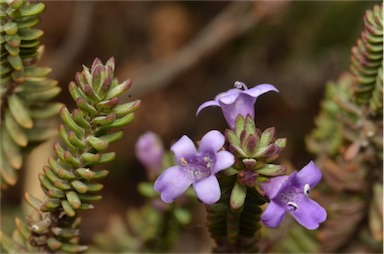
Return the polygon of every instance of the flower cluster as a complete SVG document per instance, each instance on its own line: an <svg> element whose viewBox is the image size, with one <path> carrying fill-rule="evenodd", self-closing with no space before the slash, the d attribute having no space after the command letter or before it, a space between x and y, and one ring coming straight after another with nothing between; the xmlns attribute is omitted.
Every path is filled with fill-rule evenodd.
<svg viewBox="0 0 384 254"><path fill-rule="evenodd" d="M261 222L270 227L278 227L288 211L302 226L312 230L317 228L327 217L326 210L316 202L309 198L309 191L318 184L321 179L321 172L312 161L299 172L295 171L290 175L284 175L285 167L280 165L272 164L283 150L286 144L286 138L274 139L274 128L269 128L263 132L255 127L255 102L259 96L270 91L279 92L272 84L261 84L249 89L243 82L235 81L235 88L231 89L216 96L214 100L207 101L199 107L196 114L200 113L202 109L212 106L220 107L229 127L225 136L217 130L210 131L202 137L198 149L190 138L186 136L181 137L171 148L176 159L177 165L169 167L158 177L154 184L155 190L161 193L161 199L167 203L171 203L192 185L200 201L208 205L212 205L220 200L221 194L220 185L216 174L231 167L237 172L237 183L246 187L242 188L257 188L260 193L268 198L270 202L261 217ZM241 201L239 205L246 199L240 192L236 199Z"/></svg>

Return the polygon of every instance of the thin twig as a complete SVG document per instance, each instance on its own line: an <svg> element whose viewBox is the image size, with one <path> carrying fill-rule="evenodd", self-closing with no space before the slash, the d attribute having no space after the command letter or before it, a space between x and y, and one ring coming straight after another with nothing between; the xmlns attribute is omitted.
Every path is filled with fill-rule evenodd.
<svg viewBox="0 0 384 254"><path fill-rule="evenodd" d="M219 49L222 46L239 36L247 32L257 24L261 17L257 17L254 11L252 2L244 2L238 3L235 2L230 4L216 17L206 26L196 38L169 58L160 60L143 68L138 74L132 76L135 84L131 89L131 94L138 96L144 93L164 86L168 84L175 78L188 69L200 62L203 58Z"/></svg>

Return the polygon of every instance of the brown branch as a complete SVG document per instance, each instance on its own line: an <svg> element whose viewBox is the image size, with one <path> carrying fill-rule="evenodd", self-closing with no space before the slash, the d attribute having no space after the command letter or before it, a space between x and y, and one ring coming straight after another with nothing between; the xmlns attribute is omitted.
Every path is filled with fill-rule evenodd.
<svg viewBox="0 0 384 254"><path fill-rule="evenodd" d="M167 85L175 78L190 68L197 64L205 57L216 51L222 46L245 33L255 26L266 13L258 13L261 15L256 15L255 8L255 2L232 2L200 32L195 39L168 58L160 60L141 69L138 74L132 76L135 84L131 89L131 94L138 96L144 93Z"/></svg>

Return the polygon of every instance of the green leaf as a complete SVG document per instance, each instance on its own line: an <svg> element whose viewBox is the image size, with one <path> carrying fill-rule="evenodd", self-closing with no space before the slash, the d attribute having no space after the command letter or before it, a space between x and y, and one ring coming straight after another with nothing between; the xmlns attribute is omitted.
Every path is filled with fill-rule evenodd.
<svg viewBox="0 0 384 254"><path fill-rule="evenodd" d="M231 193L230 200L230 209L233 211L237 211L241 210L244 204L245 199L247 195L247 187L246 185L242 185L238 182L236 181Z"/></svg>
<svg viewBox="0 0 384 254"><path fill-rule="evenodd" d="M25 17L30 16L38 15L42 13L45 9L45 4L43 3L38 3L34 4L31 4L25 5L19 9L21 16Z"/></svg>
<svg viewBox="0 0 384 254"><path fill-rule="evenodd" d="M18 71L22 71L23 67L22 60L20 56L19 55L13 56L12 57L11 55L7 57L8 62L9 62L13 69L17 70Z"/></svg>
<svg viewBox="0 0 384 254"><path fill-rule="evenodd" d="M8 103L9 109L17 123L21 125L24 129L25 128L29 129L33 127L33 122L30 116L29 117L29 112L28 108L23 102L16 94L13 94L8 97Z"/></svg>
<svg viewBox="0 0 384 254"><path fill-rule="evenodd" d="M20 29L18 33L19 36L22 41L29 41L38 39L44 34L43 31L36 29L24 28L26 29Z"/></svg>

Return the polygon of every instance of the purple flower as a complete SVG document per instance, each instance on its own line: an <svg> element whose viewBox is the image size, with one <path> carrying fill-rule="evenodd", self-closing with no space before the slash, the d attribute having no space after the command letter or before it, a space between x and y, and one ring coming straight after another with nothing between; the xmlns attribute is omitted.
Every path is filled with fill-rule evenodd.
<svg viewBox="0 0 384 254"><path fill-rule="evenodd" d="M140 136L136 143L135 148L136 155L140 162L147 168L152 172L156 172L162 169L163 161L163 155L164 151L163 144L159 136L152 132L148 131Z"/></svg>
<svg viewBox="0 0 384 254"><path fill-rule="evenodd" d="M270 203L260 218L264 224L270 227L277 227L281 222L288 211L296 220L300 224L308 229L312 230L318 228L320 223L324 222L327 216L326 210L316 202L309 198L309 191L318 184L322 177L321 172L311 160L300 172L295 171L289 176L281 176L272 178L269 183L262 183L261 186L266 194L270 198Z"/></svg>
<svg viewBox="0 0 384 254"><path fill-rule="evenodd" d="M188 187L192 184L195 191L199 199L206 204L212 204L216 202L220 199L221 193L219 183L215 175L216 173L233 165L234 161L234 157L229 151L218 151L223 147L225 140L224 136L217 130L212 130L203 136L200 143L198 151L190 138L184 135L170 148L174 154L178 165L170 167L162 173L154 183L154 187L157 192L161 192L161 199L167 203L171 203L177 197L184 193Z"/></svg>
<svg viewBox="0 0 384 254"><path fill-rule="evenodd" d="M238 115L242 115L245 119L248 114L254 119L255 112L254 105L256 101L257 97L267 92L272 91L279 92L273 85L269 84L264 84L258 85L250 89L242 82L236 81L234 85L236 87L225 92L221 93L216 96L214 100L208 101L202 104L198 109L196 115L203 109L210 106L218 106L222 109L225 119L232 130L235 126L235 121Z"/></svg>

